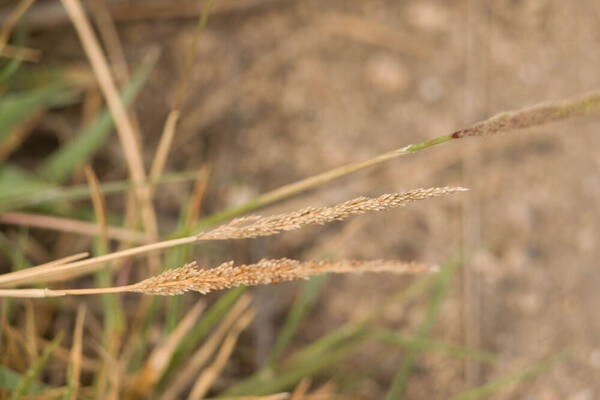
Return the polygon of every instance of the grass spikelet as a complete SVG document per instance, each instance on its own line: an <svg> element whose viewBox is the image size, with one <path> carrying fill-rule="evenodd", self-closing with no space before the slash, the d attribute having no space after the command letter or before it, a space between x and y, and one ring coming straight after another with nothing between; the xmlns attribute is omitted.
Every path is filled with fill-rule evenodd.
<svg viewBox="0 0 600 400"><path fill-rule="evenodd" d="M253 286L263 284L269 284L300 279L306 279L314 275L329 273L389 272L403 274L414 274L435 271L433 267L418 264L395 261L329 261L325 260L304 262L284 258L280 259L263 259L255 264L234 266L232 261L224 263L213 269L198 268L195 262L189 263L179 268L169 270L159 275L140 282L130 287L129 291L155 295L178 295L190 291L196 291L204 294L217 290L240 286Z"/></svg>
<svg viewBox="0 0 600 400"><path fill-rule="evenodd" d="M198 240L218 240L251 238L276 234L286 231L297 230L306 225L321 225L338 220L342 220L352 215L364 213L370 211L377 211L404 206L414 201L445 195L467 190L461 187L437 187L433 188L418 189L400 193L385 194L376 198L360 197L329 207L314 208L310 207L293 212L264 217L253 216L238 218L226 224L207 232L201 233L196 236Z"/></svg>
<svg viewBox="0 0 600 400"><path fill-rule="evenodd" d="M600 113L600 91L595 91L582 96L551 103L543 103L519 110L500 113L486 120L479 122L468 128L462 129L453 133L451 137L455 139L470 136L485 136L501 132L534 127L570 118Z"/></svg>

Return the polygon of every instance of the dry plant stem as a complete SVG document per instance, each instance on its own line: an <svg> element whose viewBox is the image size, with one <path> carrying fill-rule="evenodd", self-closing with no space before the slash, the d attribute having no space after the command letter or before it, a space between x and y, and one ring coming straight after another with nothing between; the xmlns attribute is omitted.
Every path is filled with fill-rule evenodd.
<svg viewBox="0 0 600 400"><path fill-rule="evenodd" d="M170 111L164 126L158 148L151 166L150 175L150 179L159 177L164 169L175 133L176 128L180 115L179 110L174 109Z"/></svg>
<svg viewBox="0 0 600 400"><path fill-rule="evenodd" d="M209 165L204 165L201 169L197 179L194 185L193 191L188 209L185 226L189 228L197 221L203 201L205 196L209 181L211 169Z"/></svg>
<svg viewBox="0 0 600 400"><path fill-rule="evenodd" d="M0 287L3 287L15 284L14 278L18 278L22 275L17 273L25 273L24 275L27 276L26 272L35 269L34 274L39 273L44 271L48 271L61 265L67 264L81 259L89 256L89 253L83 252L46 263L13 273L4 274L0 275Z"/></svg>
<svg viewBox="0 0 600 400"><path fill-rule="evenodd" d="M105 0L92 0L87 2L94 17L97 23L100 35L105 46L118 82L121 87L125 87L130 81L130 74L123 49L116 28ZM128 112L129 118L136 136L136 140L141 143L140 127L138 118L133 107Z"/></svg>
<svg viewBox="0 0 600 400"><path fill-rule="evenodd" d="M100 232L97 224L78 220L51 216L17 212L5 212L0 215L0 223L41 228L83 235L90 236L98 236ZM137 243L146 243L149 241L147 237L144 233L123 228L118 227L108 226L106 232L107 238L120 241L129 241Z"/></svg>
<svg viewBox="0 0 600 400"><path fill-rule="evenodd" d="M48 289L0 289L0 298L42 298L64 296L65 293Z"/></svg>
<svg viewBox="0 0 600 400"><path fill-rule="evenodd" d="M5 161L14 150L18 148L21 144L40 122L47 111L45 108L34 113L24 122L20 124L9 133L0 143L0 162Z"/></svg>
<svg viewBox="0 0 600 400"><path fill-rule="evenodd" d="M105 209L105 202L100 187L99 182L91 167L86 165L84 169L90 190L93 206L96 216L99 233L99 237L101 241L102 249L107 249L108 247L107 223Z"/></svg>
<svg viewBox="0 0 600 400"><path fill-rule="evenodd" d="M293 392L291 397L290 400L303 400L310 387L311 383L311 381L310 377L307 377L302 380L296 387Z"/></svg>
<svg viewBox="0 0 600 400"><path fill-rule="evenodd" d="M180 395L209 359L209 358L216 350L219 344L235 322L250 305L252 301L251 295L244 293L223 319L216 330L211 335L191 357L184 369L179 371L172 382L161 396L159 400L175 400Z"/></svg>
<svg viewBox="0 0 600 400"><path fill-rule="evenodd" d="M183 238L160 242L129 249L67 264L54 266L50 269L45 265L5 274L0 275L0 287L5 287L9 285L17 285L32 281L51 281L65 279L90 273L97 270L99 268L92 268L109 261L132 256L184 244L195 242L196 238L194 236ZM59 276L59 273L72 273L68 275Z"/></svg>
<svg viewBox="0 0 600 400"><path fill-rule="evenodd" d="M70 378L72 385L69 400L75 400L78 394L80 385L80 376L81 370L82 350L83 332L86 310L85 304L81 303L78 308L77 313L74 333L73 336L73 343L70 356Z"/></svg>
<svg viewBox="0 0 600 400"><path fill-rule="evenodd" d="M187 400L199 400L204 397L218 376L219 376L227 361L230 357L241 333L250 323L254 318L256 314L256 310L251 308L239 319L227 336L224 341L212 364L204 370L194 385Z"/></svg>
<svg viewBox="0 0 600 400"><path fill-rule="evenodd" d="M61 0L75 27L81 39L85 51L89 59L100 86L114 119L125 156L131 178L138 184L144 181L145 177L143 162L133 127L128 117L127 112L120 99L109 69L108 65L88 20L78 0ZM148 187L141 186L136 189L137 195L146 228L151 235L156 237L158 231L156 219L151 199L151 192Z"/></svg>
<svg viewBox="0 0 600 400"><path fill-rule="evenodd" d="M168 116L163 129L160 142L150 171L151 178L160 176L164 168L173 140L178 122L180 117L181 109L185 99L185 94L188 83L200 36L206 25L207 19L214 0L206 0L204 8L197 25L192 42L191 46L186 55L184 69L177 86L174 105Z"/></svg>
<svg viewBox="0 0 600 400"><path fill-rule="evenodd" d="M5 47L15 26L31 5L33 4L34 0L21 0L13 10L6 20L4 21L2 29L0 33L0 53L4 53Z"/></svg>
<svg viewBox="0 0 600 400"><path fill-rule="evenodd" d="M15 46L10 44L5 44L0 51L0 57L12 58L21 61L34 62L38 62L40 59L42 54L40 50L26 47L19 46Z"/></svg>
<svg viewBox="0 0 600 400"><path fill-rule="evenodd" d="M236 400L286 400L290 398L290 394L286 392L281 392L283 393L278 393L270 395L264 396L246 396L236 397ZM331 398L329 397L325 397L321 400L331 400Z"/></svg>
<svg viewBox="0 0 600 400"><path fill-rule="evenodd" d="M101 38L105 46L117 79L122 84L126 84L131 79L124 52L119 39L118 33L105 0L90 0L87 4L97 24Z"/></svg>
<svg viewBox="0 0 600 400"><path fill-rule="evenodd" d="M153 350L141 371L134 380L133 387L137 396L143 397L148 395L152 390L167 368L172 357L180 342L195 324L205 308L206 304L203 300L199 300L196 304L178 324L176 328L168 338L165 343Z"/></svg>
<svg viewBox="0 0 600 400"><path fill-rule="evenodd" d="M25 323L26 333L25 348L29 358L29 363L32 364L38 359L38 347L36 337L37 337L35 319L34 314L33 304L31 300L27 300L25 303Z"/></svg>

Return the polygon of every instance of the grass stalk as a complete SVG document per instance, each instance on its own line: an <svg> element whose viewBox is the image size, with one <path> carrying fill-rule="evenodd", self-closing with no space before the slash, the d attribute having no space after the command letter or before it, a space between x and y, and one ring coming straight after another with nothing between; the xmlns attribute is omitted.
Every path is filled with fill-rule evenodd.
<svg viewBox="0 0 600 400"><path fill-rule="evenodd" d="M108 65L88 19L79 0L61 0L78 33L84 48L115 121L121 144L123 148L130 175L134 182L142 182L146 177L140 149L136 137L135 132L124 106L120 99ZM140 204L145 226L149 234L157 236L158 228L149 188L142 186L135 190Z"/></svg>

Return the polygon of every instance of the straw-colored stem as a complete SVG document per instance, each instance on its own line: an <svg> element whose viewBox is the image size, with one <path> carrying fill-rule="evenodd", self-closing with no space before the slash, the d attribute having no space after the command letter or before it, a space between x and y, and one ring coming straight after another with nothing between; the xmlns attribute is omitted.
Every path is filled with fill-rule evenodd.
<svg viewBox="0 0 600 400"><path fill-rule="evenodd" d="M34 0L20 0L16 7L13 10L6 20L4 21L2 29L0 33L0 53L3 53L5 49L5 46L9 39L12 31L22 17L32 4L33 4Z"/></svg>
<svg viewBox="0 0 600 400"><path fill-rule="evenodd" d="M97 236L100 232L97 224L84 221L47 215L43 215L17 212L5 212L0 215L0 223L41 228L89 236ZM148 243L148 238L144 233L114 226L108 226L106 232L107 238L122 241L130 241L140 243Z"/></svg>
<svg viewBox="0 0 600 400"><path fill-rule="evenodd" d="M132 256L183 244L191 243L197 240L194 235L190 237L182 238L165 241L142 246L108 254L101 256L68 264L55 266L51 269L46 268L46 266L35 267L0 275L0 287L5 287L11 285L18 285L28 281L33 278L42 281L54 281L58 272L76 272L70 275L70 278L84 274L90 273L96 270L91 268L116 259Z"/></svg>
<svg viewBox="0 0 600 400"><path fill-rule="evenodd" d="M145 175L142 157L136 138L135 132L124 106L120 99L107 62L79 0L61 0L80 37L85 50L115 122L131 177L136 182L141 182L145 179ZM146 228L151 235L156 236L158 231L156 219L151 200L151 193L149 188L142 186L136 190Z"/></svg>
<svg viewBox="0 0 600 400"><path fill-rule="evenodd" d="M180 117L181 109L185 99L185 95L200 36L206 25L207 19L214 0L207 0L198 22L191 45L186 55L183 72L179 80L177 85L174 104L168 116L164 126L158 148L151 166L150 177L155 178L161 175L165 166L169 151L170 151L177 126Z"/></svg>

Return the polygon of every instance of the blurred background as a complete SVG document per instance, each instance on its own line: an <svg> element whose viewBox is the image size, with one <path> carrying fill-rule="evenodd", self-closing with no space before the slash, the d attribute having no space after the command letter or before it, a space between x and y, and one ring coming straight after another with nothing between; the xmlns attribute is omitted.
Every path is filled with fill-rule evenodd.
<svg viewBox="0 0 600 400"><path fill-rule="evenodd" d="M447 399L491 382L502 382L498 390L461 398L591 400L600 397L600 277L598 270L600 231L600 144L598 119L588 118L494 136L450 142L355 173L256 212L262 215L336 203L359 196L446 185L469 187L470 192L267 238L202 244L162 258L163 267L181 266L181 256L211 267L229 260L246 264L264 258L402 259L443 265L459 251L466 255L442 302L431 330L422 328L436 294L425 291L411 301L389 302L418 279L384 275L332 276L322 280L249 289L257 312L253 323L245 329L208 393L212 397L235 386L266 366L293 307L305 295L304 311L281 358L302 350L342 326L377 313L369 328L452 344L467 352L466 358L427 347L403 346L380 340L365 340L325 367L301 374L270 393L291 391L308 375L308 392L322 390L322 398L383 399L402 368L409 368L403 398ZM595 90L600 86L600 3L593 0L409 1L215 0L205 30L200 34L181 106L181 116L164 170L165 175L210 168L197 219L249 201L264 192L332 168L455 131L498 113ZM105 105L80 41L60 1L35 0L6 39L9 44L32 50L28 60L12 55L1 59L0 121L9 119L11 95L36 94L0 138L0 184L15 189L17 181L30 189L87 184L82 165L89 162L101 182L128 180L127 166L116 132L110 128L65 168L50 161L96 122ZM178 87L204 2L185 0L84 0L120 89L137 79L141 88L133 101L145 166L149 170L168 114L177 101ZM44 342L65 331L61 346L67 354L71 346L77 308L83 302L87 308L82 354L99 364L105 363L102 333L107 312L100 296L61 299L3 300L1 362L4 368L23 375L41 357ZM5 221L0 224L0 271L7 272L84 251L98 251L96 237L34 226L25 220ZM114 395L126 397L127 384L154 349L159 348L194 303L206 300L208 307L224 297L225 292L203 296L194 293L155 301L156 315L144 331L144 344L124 376ZM157 185L154 201L161 238L179 229L198 174L184 182ZM65 199L1 210L95 222L90 199ZM68 386L68 358L53 355L36 379L55 388ZM120 192L105 195L110 224L122 226L127 197ZM121 285L147 276L133 266L147 262L143 257L130 260L113 278ZM139 294L117 296L125 321L134 321ZM141 398L159 398L178 374L172 372ZM85 277L51 287L95 287L100 281ZM18 2L1 0L0 21L4 27ZM81 371L81 388L95 387L94 366ZM475 348L497 356L485 363L469 355ZM538 364L566 350L569 356L547 365ZM107 352L119 363L120 345ZM123 242L111 239L108 250L116 250ZM71 82L68 97L58 82ZM127 339L128 323L118 335ZM316 292L306 301L307 286ZM84 399L99 395L91 389Z"/></svg>

